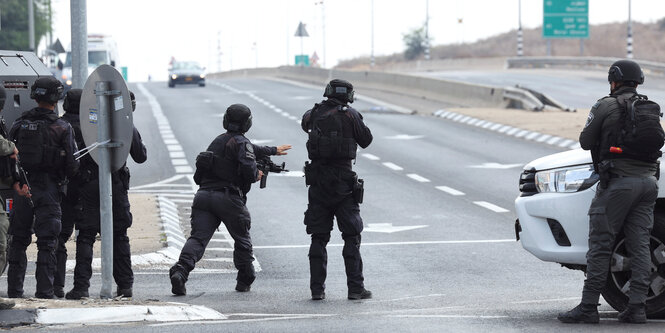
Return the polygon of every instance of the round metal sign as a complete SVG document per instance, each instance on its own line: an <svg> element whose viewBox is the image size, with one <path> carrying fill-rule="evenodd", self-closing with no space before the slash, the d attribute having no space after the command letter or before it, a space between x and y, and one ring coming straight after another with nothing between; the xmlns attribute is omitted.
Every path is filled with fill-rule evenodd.
<svg viewBox="0 0 665 333"><path fill-rule="evenodd" d="M79 112L82 136L87 147L99 142L98 135L98 126L109 126L111 144L119 144L119 146L111 149L111 172L115 171L124 165L129 154L133 133L133 122L131 102L128 88L121 74L113 67L109 65L101 65L89 76L84 86L81 98ZM98 96L95 91L97 81L107 81L109 88L105 98L109 98L109 110L108 119L111 121L106 124L102 124L98 121L102 119L98 103ZM90 154L94 161L99 164L98 148L92 150Z"/></svg>

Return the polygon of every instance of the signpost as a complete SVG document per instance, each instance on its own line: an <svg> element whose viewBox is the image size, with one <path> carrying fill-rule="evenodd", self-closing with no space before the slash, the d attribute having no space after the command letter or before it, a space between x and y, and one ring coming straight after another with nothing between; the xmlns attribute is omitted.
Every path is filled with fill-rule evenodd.
<svg viewBox="0 0 665 333"><path fill-rule="evenodd" d="M113 224L111 178L111 173L119 169L125 162L129 153L133 131L133 124L131 103L129 91L120 73L110 65L100 65L90 76L84 86L81 98L80 109L80 115L81 130L87 151L99 167L99 178L102 274L102 286L100 294L100 298L112 298L113 272ZM98 152L95 148L101 148Z"/></svg>

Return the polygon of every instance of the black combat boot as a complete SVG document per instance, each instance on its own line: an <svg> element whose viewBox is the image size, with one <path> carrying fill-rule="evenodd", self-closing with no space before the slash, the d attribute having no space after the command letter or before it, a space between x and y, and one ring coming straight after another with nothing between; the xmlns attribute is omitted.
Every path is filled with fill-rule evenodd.
<svg viewBox="0 0 665 333"><path fill-rule="evenodd" d="M372 292L366 289L361 290L363 291L355 292L349 291L348 294L348 299L351 300L369 299L372 298Z"/></svg>
<svg viewBox="0 0 665 333"><path fill-rule="evenodd" d="M640 303L638 304L629 304L627 308L618 315L618 321L626 323L643 324L647 322L646 314L645 309L645 304Z"/></svg>
<svg viewBox="0 0 665 333"><path fill-rule="evenodd" d="M584 323L595 324L599 323L599 314L597 308L598 304L589 304L581 303L571 310L558 315L557 319L564 323Z"/></svg>
<svg viewBox="0 0 665 333"><path fill-rule="evenodd" d="M235 290L239 292L249 292L251 289L251 285L248 285L240 281L237 281L237 283L235 287Z"/></svg>
<svg viewBox="0 0 665 333"><path fill-rule="evenodd" d="M122 288L118 287L116 293L116 297L121 296L127 298L131 298L133 295L133 291L131 287L127 288Z"/></svg>
<svg viewBox="0 0 665 333"><path fill-rule="evenodd" d="M321 292L312 292L312 300L324 300L325 298L325 292L323 291L319 291Z"/></svg>
<svg viewBox="0 0 665 333"><path fill-rule="evenodd" d="M71 300L79 300L83 298L88 298L89 294L88 290L83 290L73 289L71 290L65 294L65 298Z"/></svg>
<svg viewBox="0 0 665 333"><path fill-rule="evenodd" d="M185 284L187 280L187 274L185 268L179 264L175 264L170 270L170 279L172 287L172 293L179 296L186 295L186 289Z"/></svg>
<svg viewBox="0 0 665 333"><path fill-rule="evenodd" d="M64 289L63 287L59 286L54 286L54 295L58 298L63 298L65 296Z"/></svg>

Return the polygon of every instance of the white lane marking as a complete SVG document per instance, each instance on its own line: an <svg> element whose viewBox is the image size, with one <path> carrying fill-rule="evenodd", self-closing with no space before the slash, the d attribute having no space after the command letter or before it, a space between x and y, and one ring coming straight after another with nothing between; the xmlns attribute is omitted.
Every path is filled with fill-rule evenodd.
<svg viewBox="0 0 665 333"><path fill-rule="evenodd" d="M174 166L188 165L188 161L185 159L172 159L171 161Z"/></svg>
<svg viewBox="0 0 665 333"><path fill-rule="evenodd" d="M505 133L508 135L513 135L517 132L521 130L518 128L512 128Z"/></svg>
<svg viewBox="0 0 665 333"><path fill-rule="evenodd" d="M464 118L464 115L460 114L458 114L450 120L457 122L463 118Z"/></svg>
<svg viewBox="0 0 665 333"><path fill-rule="evenodd" d="M413 245L447 245L470 244L484 244L507 243L514 243L516 239L498 239L496 240L474 240L430 241L393 242L369 243L362 243L362 246L390 246ZM287 249L310 248L309 244L305 245L284 245L262 246L253 246L253 249ZM333 243L326 245L330 247L342 247L345 245L341 243L339 244Z"/></svg>
<svg viewBox="0 0 665 333"><path fill-rule="evenodd" d="M170 144L172 145L167 145L167 150L171 152L178 151L183 151L182 147L178 144Z"/></svg>
<svg viewBox="0 0 665 333"><path fill-rule="evenodd" d="M480 120L476 118L473 118L466 123L469 125L473 125L480 121Z"/></svg>
<svg viewBox="0 0 665 333"><path fill-rule="evenodd" d="M375 160L380 160L380 158L372 154L367 153L363 153L365 154L362 154L362 156L370 160L377 161Z"/></svg>
<svg viewBox="0 0 665 333"><path fill-rule="evenodd" d="M178 140L169 138L162 138L164 139L163 142L168 145L179 145L179 144Z"/></svg>
<svg viewBox="0 0 665 333"><path fill-rule="evenodd" d="M488 122L484 120L482 120L480 121L476 123L475 122L475 126L479 127L484 125Z"/></svg>
<svg viewBox="0 0 665 333"><path fill-rule="evenodd" d="M170 151L169 154L170 158L174 159L177 158L185 158L185 155L183 151Z"/></svg>
<svg viewBox="0 0 665 333"><path fill-rule="evenodd" d="M438 318L461 319L498 319L511 318L508 316L498 316L476 315L389 315L386 317L403 318Z"/></svg>
<svg viewBox="0 0 665 333"><path fill-rule="evenodd" d="M175 172L181 174L189 174L194 172L194 170L189 165L186 165L182 166L175 166Z"/></svg>
<svg viewBox="0 0 665 333"><path fill-rule="evenodd" d="M462 192L452 188L445 186L439 186L435 187L439 190L440 190L454 196L461 196L466 194Z"/></svg>
<svg viewBox="0 0 665 333"><path fill-rule="evenodd" d="M407 178L408 177L419 182L430 182L430 180L417 174L407 174Z"/></svg>
<svg viewBox="0 0 665 333"><path fill-rule="evenodd" d="M532 132L528 131L529 130L521 130L513 136L515 136L515 137L519 138L524 136Z"/></svg>
<svg viewBox="0 0 665 333"><path fill-rule="evenodd" d="M526 138L524 139L531 140L540 135L542 134L537 132L536 132L532 132L524 137Z"/></svg>
<svg viewBox="0 0 665 333"><path fill-rule="evenodd" d="M227 258L206 258L202 259L205 261L216 262L226 262L228 263L233 262L233 258L229 258L231 257Z"/></svg>
<svg viewBox="0 0 665 333"><path fill-rule="evenodd" d="M551 299L531 300L523 301L519 301L511 302L511 304L529 304L538 303L553 302L566 301L575 300L579 299L579 296L575 297L561 298Z"/></svg>
<svg viewBox="0 0 665 333"><path fill-rule="evenodd" d="M563 139L560 137L553 137L549 139L546 143L552 145L561 140Z"/></svg>
<svg viewBox="0 0 665 333"><path fill-rule="evenodd" d="M508 212L510 211L503 208L485 201L474 201L473 203L484 208L491 210L498 213L503 213Z"/></svg>
<svg viewBox="0 0 665 333"><path fill-rule="evenodd" d="M295 116L294 116L291 115L287 117L291 120L299 120L299 118Z"/></svg>
<svg viewBox="0 0 665 333"><path fill-rule="evenodd" d="M495 124L489 128L490 130L495 131L499 128L503 126L504 126L506 125L499 124Z"/></svg>
<svg viewBox="0 0 665 333"><path fill-rule="evenodd" d="M272 173L271 172L270 177L276 176L277 177L302 177L304 176L304 172L302 171L289 171L287 172L276 173Z"/></svg>
<svg viewBox="0 0 665 333"><path fill-rule="evenodd" d="M273 142L273 140L269 139L250 139L250 142L256 145L264 145L268 143Z"/></svg>
<svg viewBox="0 0 665 333"><path fill-rule="evenodd" d="M558 145L560 147L565 147L570 145L574 143L575 141L573 140L567 139L565 140Z"/></svg>
<svg viewBox="0 0 665 333"><path fill-rule="evenodd" d="M417 229L428 227L428 225L401 226L393 226L392 223L370 223L362 230L365 232L389 233L392 233Z"/></svg>
<svg viewBox="0 0 665 333"><path fill-rule="evenodd" d="M460 120L459 118L459 122L464 123L465 123L471 119L471 117L467 116L462 117Z"/></svg>
<svg viewBox="0 0 665 333"><path fill-rule="evenodd" d="M571 149L577 149L581 148L581 146L579 142L577 142L570 146Z"/></svg>
<svg viewBox="0 0 665 333"><path fill-rule="evenodd" d="M490 122L488 122L482 126L482 128L486 128L485 129L490 127L491 126L492 126L496 123Z"/></svg>
<svg viewBox="0 0 665 333"><path fill-rule="evenodd" d="M551 138L553 136L546 134L545 134L541 136L537 139L536 138L536 142L543 142Z"/></svg>
<svg viewBox="0 0 665 333"><path fill-rule="evenodd" d="M470 168L489 169L509 169L523 166L523 164L503 164L492 162L488 163L484 163L481 165L473 165L469 166Z"/></svg>
<svg viewBox="0 0 665 333"><path fill-rule="evenodd" d="M399 171L403 170L403 168L393 163L389 162L384 162L383 165L395 171Z"/></svg>
<svg viewBox="0 0 665 333"><path fill-rule="evenodd" d="M511 129L512 129L512 127L507 125L504 126L499 129L498 130L499 133L504 133Z"/></svg>
<svg viewBox="0 0 665 333"><path fill-rule="evenodd" d="M404 140L409 140L420 139L424 137L423 135L412 135L404 134L400 134L398 135L397 135L385 137L385 139Z"/></svg>
<svg viewBox="0 0 665 333"><path fill-rule="evenodd" d="M298 319L311 319L321 317L331 317L337 315L329 314L310 314L294 315L286 314L281 317L258 318L252 319L222 320L193 321L186 321L171 323L167 323L153 324L149 326L154 327L161 327L168 326L195 325L200 327L202 325L225 324L258 322L273 321L287 320ZM246 314L249 316L260 316L260 314L252 315L254 314Z"/></svg>

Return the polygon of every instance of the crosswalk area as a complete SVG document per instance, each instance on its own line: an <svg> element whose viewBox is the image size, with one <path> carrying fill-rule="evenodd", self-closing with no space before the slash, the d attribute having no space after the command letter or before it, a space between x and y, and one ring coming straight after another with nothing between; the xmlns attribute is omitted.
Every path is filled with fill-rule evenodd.
<svg viewBox="0 0 665 333"><path fill-rule="evenodd" d="M159 206L159 217L162 221L163 237L167 246L164 250L159 251L168 259L169 266L175 263L191 231L190 218L192 202L198 186L194 183L192 174L178 174L170 178L151 184L137 186L130 189L130 193L142 193L156 195ZM233 256L234 242L222 222L219 227L210 241L203 257L198 263L193 273L217 272L222 273L236 273L233 263ZM261 266L255 260L255 268L259 271Z"/></svg>

